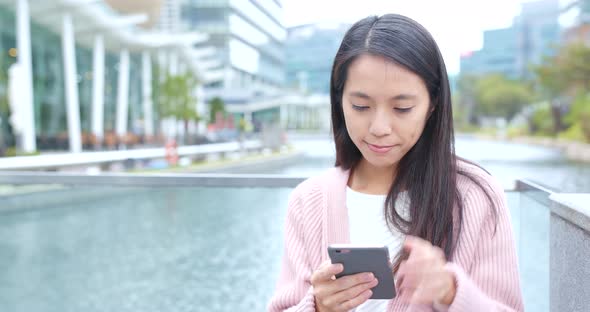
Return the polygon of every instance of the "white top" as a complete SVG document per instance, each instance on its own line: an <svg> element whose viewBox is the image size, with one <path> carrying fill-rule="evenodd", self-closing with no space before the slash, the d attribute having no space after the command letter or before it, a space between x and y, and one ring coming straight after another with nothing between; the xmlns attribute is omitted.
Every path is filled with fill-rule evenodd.
<svg viewBox="0 0 590 312"><path fill-rule="evenodd" d="M388 247L391 260L401 249L405 236L401 233L396 231L392 233L387 226L384 214L384 206L387 195L374 195L357 192L347 186L346 195L346 204L348 211L351 244L372 245L384 245ZM371 311L386 311L389 300L381 300L371 299L353 310L354 312ZM408 201L406 193L402 191L396 201L396 209L405 219L408 215Z"/></svg>

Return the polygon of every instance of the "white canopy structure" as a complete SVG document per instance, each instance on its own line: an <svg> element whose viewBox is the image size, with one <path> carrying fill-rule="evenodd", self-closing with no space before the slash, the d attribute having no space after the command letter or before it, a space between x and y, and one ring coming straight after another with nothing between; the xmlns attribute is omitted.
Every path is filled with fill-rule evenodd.
<svg viewBox="0 0 590 312"><path fill-rule="evenodd" d="M152 24L156 10L161 4L161 0L122 1L112 0L0 0L0 5L13 8L16 12L18 57L19 70L21 77L17 80L24 95L18 100L22 129L23 149L28 152L35 151L35 129L33 113L33 96L30 24L31 20L62 36L62 42L69 141L71 152L81 152L80 106L78 97L75 43L90 48L93 53L92 132L99 139L103 138L104 108L105 51L120 53L120 60L118 74L116 133L123 136L128 130L127 118L129 91L129 53L142 53L142 79L144 120L152 120L151 86L151 58L154 53L167 55L169 60L174 60L161 65L173 72L178 72L180 68L190 71L196 75L201 83L210 83L223 79L224 74L222 70L212 70L219 67L219 63L211 60L216 52L214 48L205 46L209 36L198 32L166 33L155 30L150 30L139 26ZM130 14L123 14L112 8L110 4L124 11L131 11L135 8L145 8L146 13L138 12ZM155 130L146 123L145 135L152 135ZM200 48L194 48L198 44Z"/></svg>

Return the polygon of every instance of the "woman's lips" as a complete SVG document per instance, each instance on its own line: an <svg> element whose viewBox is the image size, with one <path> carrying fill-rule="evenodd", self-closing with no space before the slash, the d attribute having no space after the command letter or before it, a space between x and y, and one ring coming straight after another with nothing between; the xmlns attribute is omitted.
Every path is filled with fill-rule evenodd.
<svg viewBox="0 0 590 312"><path fill-rule="evenodd" d="M381 154L387 153L389 151L395 146L393 145L376 145L368 143L366 143L370 150L376 153Z"/></svg>

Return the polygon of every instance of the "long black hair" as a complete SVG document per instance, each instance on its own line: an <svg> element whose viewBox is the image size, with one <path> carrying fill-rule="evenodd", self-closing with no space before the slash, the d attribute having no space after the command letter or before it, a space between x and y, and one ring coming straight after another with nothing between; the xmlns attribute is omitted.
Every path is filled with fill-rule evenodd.
<svg viewBox="0 0 590 312"><path fill-rule="evenodd" d="M421 77L428 91L432 113L428 116L423 133L416 143L399 162L396 174L387 197L384 212L388 225L406 234L420 237L443 250L447 259L451 259L463 222L463 205L457 185L457 174L464 175L481 187L492 204L491 198L488 192L472 174L458 168L457 163L458 158L455 153L451 97L448 78L443 58L436 43L428 31L418 23L411 19L397 14L389 14L379 17L375 16L364 18L353 25L346 33L334 60L331 76L330 88L332 127L336 150L336 166L353 170L362 158L361 153L349 137L346 127L342 105L342 97L349 66L359 55L368 54L381 56L394 63L407 69ZM409 220L404 219L395 209L394 204L400 193L406 189L410 201ZM454 215L455 206L458 209Z"/></svg>

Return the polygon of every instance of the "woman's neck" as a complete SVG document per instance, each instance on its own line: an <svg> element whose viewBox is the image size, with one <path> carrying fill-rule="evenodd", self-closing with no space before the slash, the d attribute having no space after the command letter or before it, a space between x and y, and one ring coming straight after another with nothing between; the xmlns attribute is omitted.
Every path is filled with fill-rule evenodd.
<svg viewBox="0 0 590 312"><path fill-rule="evenodd" d="M348 186L353 190L364 193L381 195L388 194L391 186L395 178L396 167L382 168L373 166L363 159L357 164L351 172L348 182Z"/></svg>

